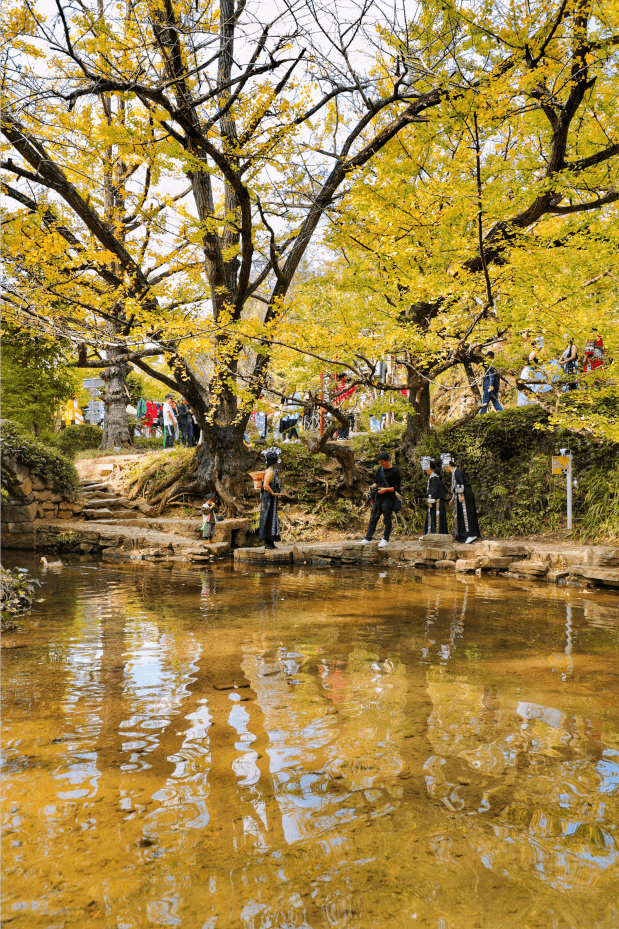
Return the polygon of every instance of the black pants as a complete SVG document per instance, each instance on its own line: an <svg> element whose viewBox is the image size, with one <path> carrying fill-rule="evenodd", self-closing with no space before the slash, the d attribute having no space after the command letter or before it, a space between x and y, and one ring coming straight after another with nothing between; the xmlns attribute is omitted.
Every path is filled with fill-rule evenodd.
<svg viewBox="0 0 619 929"><path fill-rule="evenodd" d="M164 448L169 448L174 446L175 427L172 425L170 426L166 425L164 435Z"/></svg>
<svg viewBox="0 0 619 929"><path fill-rule="evenodd" d="M392 531L392 514L393 506L392 493L377 496L372 508L368 530L365 539L371 542L381 514L382 513L384 525L384 539L388 541Z"/></svg>

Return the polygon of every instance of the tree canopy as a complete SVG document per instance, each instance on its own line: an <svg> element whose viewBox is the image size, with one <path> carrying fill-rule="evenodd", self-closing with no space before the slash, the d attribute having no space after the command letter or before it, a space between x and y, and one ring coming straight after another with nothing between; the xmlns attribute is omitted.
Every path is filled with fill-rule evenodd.
<svg viewBox="0 0 619 929"><path fill-rule="evenodd" d="M613 272L611 221L617 196L611 176L619 152L612 99L619 29L616 10L608 0L469 5L435 0L413 10L370 3L319 7L308 0L273 8L271 21L243 2L84 3L57 1L57 14L46 18L31 6L7 5L4 16L8 47L3 76L4 193L14 206L4 218L8 274L4 312L76 346L76 365L100 368L106 380L106 439L127 435L124 383L131 364L188 398L204 430L198 470L233 505L237 473L245 467L241 438L247 418L268 381L273 353L289 353L292 367L334 358L350 364L352 377L384 389L372 365L378 342L404 362L415 421L423 424L430 382L452 363L470 364L493 339L515 339L542 303L575 304L593 263L579 260L578 281L568 282L572 258L597 235L610 260L590 277ZM304 260L338 254L329 285L348 324L339 325L322 276L293 287ZM545 258L565 269L563 289L536 281L536 268ZM168 371L149 364L148 357L164 357Z"/></svg>
<svg viewBox="0 0 619 929"><path fill-rule="evenodd" d="M0 347L2 375L1 382L1 401L3 416L20 425L37 436L46 437L52 434L58 407L72 397L77 389L77 378L74 371L67 366L62 347L56 341L28 330L21 329L9 324L3 324Z"/></svg>

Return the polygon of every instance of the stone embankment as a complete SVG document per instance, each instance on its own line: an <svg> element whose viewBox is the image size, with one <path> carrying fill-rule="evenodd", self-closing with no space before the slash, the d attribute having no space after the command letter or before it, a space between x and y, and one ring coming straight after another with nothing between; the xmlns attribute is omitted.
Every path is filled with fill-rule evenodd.
<svg viewBox="0 0 619 929"><path fill-rule="evenodd" d="M482 541L469 545L455 543L450 535L428 535L419 540L395 540L381 550L377 543L361 544L357 541L285 544L272 551L244 547L250 528L249 519L229 519L217 523L212 541L203 542L200 520L156 517L156 510L143 501L132 501L117 492L110 483L97 478L83 479L79 492L56 492L51 482L24 469L17 461L8 461L3 457L4 476L9 495L2 508L2 542L5 547L67 552L99 556L108 561L177 560L192 562L209 561L233 551L236 564L311 565L322 568L335 565L366 566L390 565L446 572L504 575L583 587L602 586L619 589L619 548L608 546L551 545L528 541Z"/></svg>
<svg viewBox="0 0 619 929"><path fill-rule="evenodd" d="M78 552L83 555L97 555L108 561L145 561L179 560L193 562L209 561L226 554L233 548L245 543L250 524L249 519L229 519L216 523L213 539L208 542L203 541L200 518L156 518L156 510L143 501L131 501L117 492L110 483L94 479L83 479L81 487L82 501L81 519L69 522L48 519L39 521L36 528L36 549L44 551Z"/></svg>
<svg viewBox="0 0 619 929"><path fill-rule="evenodd" d="M71 520L76 518L84 507L78 491L58 489L52 478L39 474L11 456L4 454L2 458L2 483L8 495L2 500L1 521L1 539L3 548L34 548L35 538L35 527L37 519Z"/></svg>
<svg viewBox="0 0 619 929"><path fill-rule="evenodd" d="M213 539L208 542L203 541L200 518L156 518L156 510L143 501L131 501L117 492L111 484L97 479L83 480L71 508L32 507L28 512L29 522L22 520L10 526L5 539L4 522L6 509L13 516L11 505L3 509L3 543L6 547L100 556L107 561L146 561L177 560L193 562L210 561L245 543L250 524L249 519L230 519L217 522ZM28 480L21 475L17 485L22 493L21 499L27 501L30 490Z"/></svg>
<svg viewBox="0 0 619 929"><path fill-rule="evenodd" d="M390 542L387 548L380 549L377 543L361 544L357 542L282 545L273 551L266 551L261 548L240 548L233 553L237 564L304 564L322 567L337 565L393 565L446 572L502 575L533 579L579 587L600 586L619 588L619 548L601 546L551 545L527 541L523 542L482 541L470 545L455 543L450 535L428 535L418 541L406 540Z"/></svg>

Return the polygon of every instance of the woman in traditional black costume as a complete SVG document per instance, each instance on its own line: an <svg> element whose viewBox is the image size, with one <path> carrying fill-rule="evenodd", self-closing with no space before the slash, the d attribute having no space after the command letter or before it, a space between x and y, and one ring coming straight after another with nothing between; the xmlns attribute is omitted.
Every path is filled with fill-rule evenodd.
<svg viewBox="0 0 619 929"><path fill-rule="evenodd" d="M420 465L428 476L427 489L427 513L424 534L447 534L448 530L447 525L445 493L441 479L437 472L437 467L435 459L428 457L423 457Z"/></svg>
<svg viewBox="0 0 619 929"><path fill-rule="evenodd" d="M463 471L457 467L451 454L446 453L440 456L442 464L447 473L451 475L452 504L454 508L454 537L456 541L470 543L481 537L481 532L478 520L475 497L469 479Z"/></svg>
<svg viewBox="0 0 619 929"><path fill-rule="evenodd" d="M274 542L281 540L280 527L278 516L278 496L280 492L280 486L277 473L277 466L281 458L281 450L276 447L270 447L262 452L267 466L263 480L263 487L261 493L261 501L259 531L259 538L264 544L265 549L275 549Z"/></svg>

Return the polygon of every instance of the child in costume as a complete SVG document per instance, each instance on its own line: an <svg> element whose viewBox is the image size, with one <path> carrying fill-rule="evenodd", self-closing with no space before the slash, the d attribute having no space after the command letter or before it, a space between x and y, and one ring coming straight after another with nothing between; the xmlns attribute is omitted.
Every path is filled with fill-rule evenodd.
<svg viewBox="0 0 619 929"><path fill-rule="evenodd" d="M204 504L202 506L203 521L202 530L204 540L211 540L214 534L216 522L216 518L214 496L213 494L207 494Z"/></svg>

